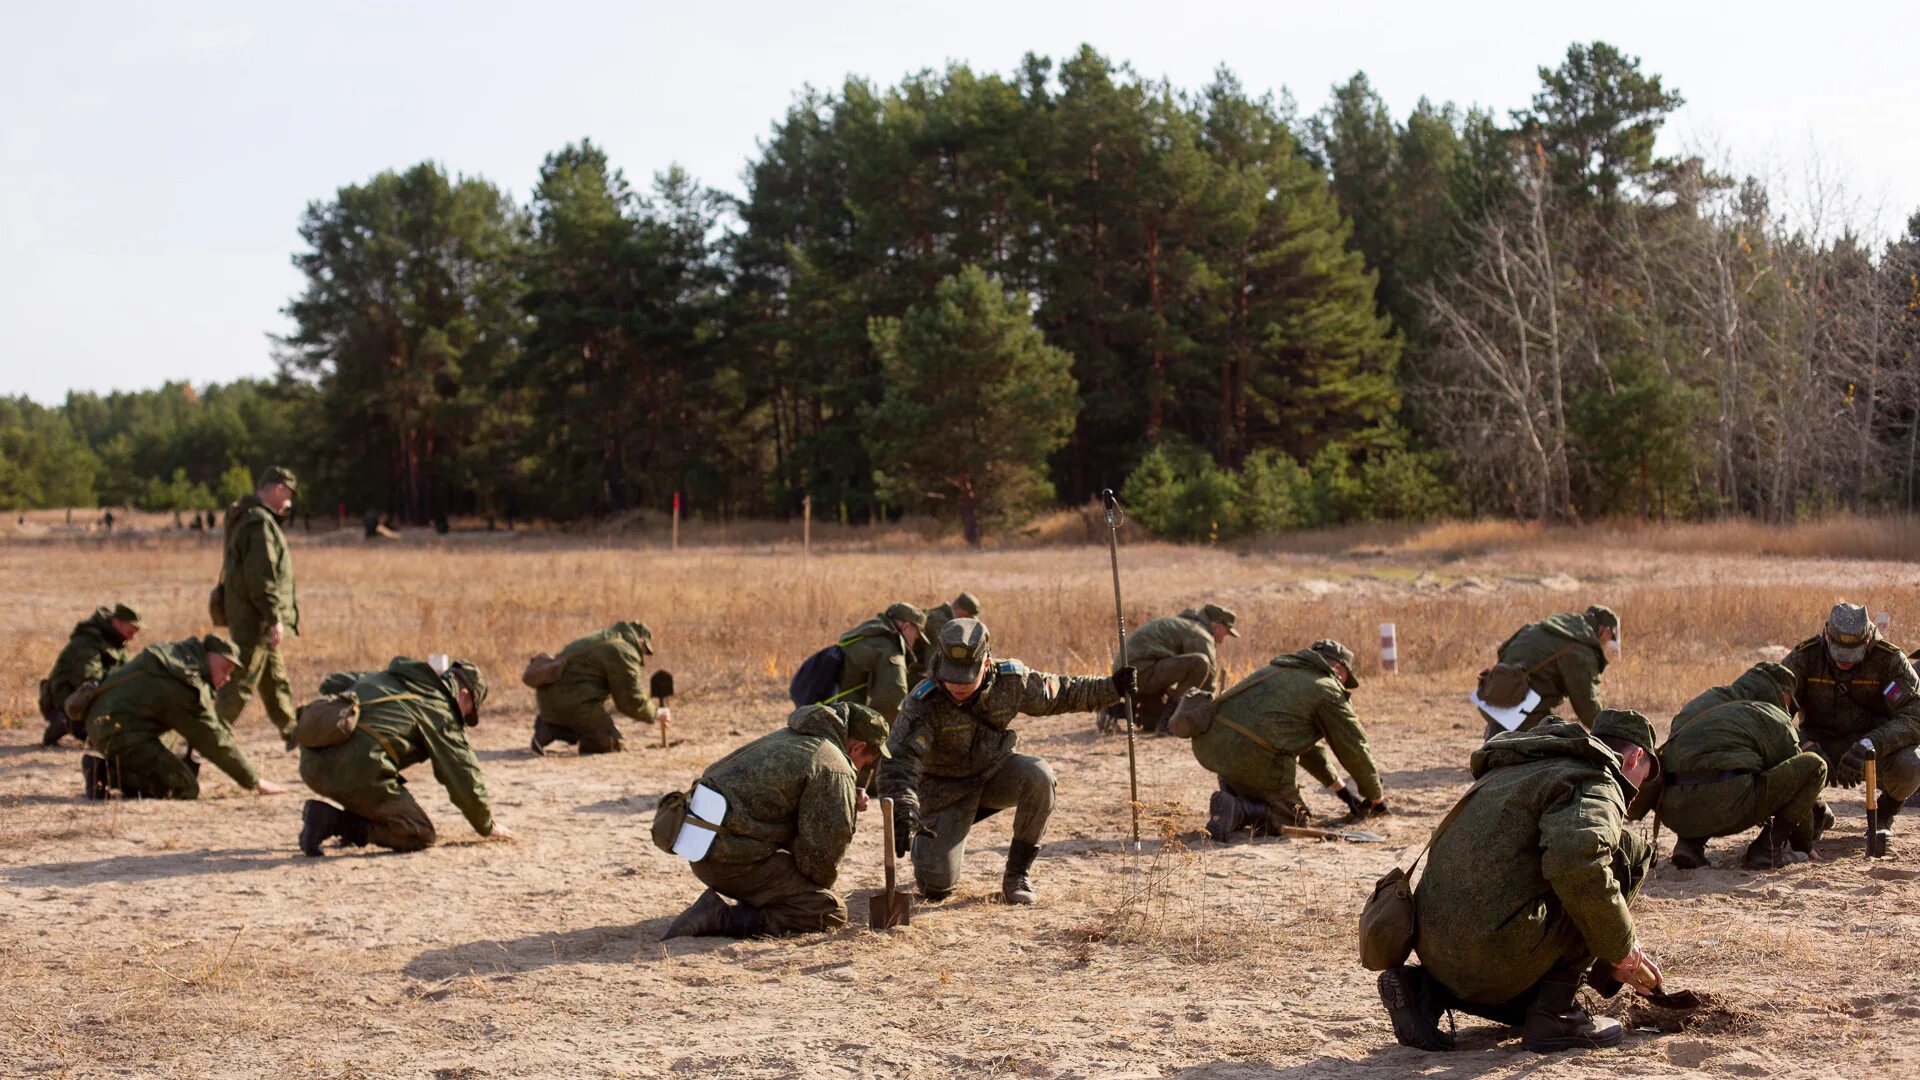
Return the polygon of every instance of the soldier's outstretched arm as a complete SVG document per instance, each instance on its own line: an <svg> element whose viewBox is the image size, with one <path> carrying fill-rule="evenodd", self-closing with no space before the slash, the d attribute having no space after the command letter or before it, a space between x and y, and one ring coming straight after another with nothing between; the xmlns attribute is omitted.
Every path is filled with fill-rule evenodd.
<svg viewBox="0 0 1920 1080"><path fill-rule="evenodd" d="M1582 725L1590 729L1601 708L1598 691L1601 679L1596 659L1586 650L1575 646L1560 658L1555 665L1564 682L1568 702Z"/></svg>
<svg viewBox="0 0 1920 1080"><path fill-rule="evenodd" d="M1635 939L1634 925L1622 887L1612 872L1613 854L1624 828L1624 807L1610 778L1596 777L1589 782L1570 784L1540 820L1543 874L1594 955L1612 964L1630 952Z"/></svg>
<svg viewBox="0 0 1920 1080"><path fill-rule="evenodd" d="M1083 676L1055 674L1028 670L1024 675L1020 712L1028 715L1043 716L1096 711L1119 701L1121 696L1115 688L1112 676Z"/></svg>
<svg viewBox="0 0 1920 1080"><path fill-rule="evenodd" d="M492 836L495 825L490 806L490 798L480 766L462 730L428 721L419 724L416 728L426 743L434 775L446 790L450 801L458 808L474 830L482 836Z"/></svg>
<svg viewBox="0 0 1920 1080"><path fill-rule="evenodd" d="M796 833L791 849L798 870L823 888L832 888L837 878L838 866L854 834L856 818L856 780L851 770L817 767L802 793L797 809ZM882 843L892 843L889 836Z"/></svg>
<svg viewBox="0 0 1920 1080"><path fill-rule="evenodd" d="M619 655L612 658L611 669L607 681L616 706L623 715L642 722L655 722L658 718L658 710L651 698L647 696L647 688L642 681L642 665L628 655Z"/></svg>
<svg viewBox="0 0 1920 1080"><path fill-rule="evenodd" d="M918 788L923 774L926 756L930 753L933 741L933 732L925 717L925 706L917 699L910 698L893 724L888 741L889 757L881 759L877 781L879 795L895 799L897 807L919 809Z"/></svg>
<svg viewBox="0 0 1920 1080"><path fill-rule="evenodd" d="M1354 781L1360 795L1364 798L1377 801L1383 797L1383 786L1377 766L1372 757L1365 729L1358 720L1349 700L1342 697L1327 701L1320 709L1316 721L1334 755Z"/></svg>
<svg viewBox="0 0 1920 1080"><path fill-rule="evenodd" d="M237 745L229 728L217 716L210 697L201 696L191 718L175 726L193 750L229 776L244 789L253 790L259 787L261 780L258 771Z"/></svg>

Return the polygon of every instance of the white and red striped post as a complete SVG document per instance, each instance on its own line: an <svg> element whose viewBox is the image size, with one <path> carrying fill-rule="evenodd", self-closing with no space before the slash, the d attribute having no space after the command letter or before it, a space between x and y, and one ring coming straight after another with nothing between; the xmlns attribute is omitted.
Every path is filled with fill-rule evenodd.
<svg viewBox="0 0 1920 1080"><path fill-rule="evenodd" d="M1380 625L1380 650L1382 669L1385 674L1398 675L1397 643L1397 632L1395 623L1388 622Z"/></svg>
<svg viewBox="0 0 1920 1080"><path fill-rule="evenodd" d="M1883 637L1887 634L1890 624L1890 612L1884 611L1874 612L1872 616L1873 621L1877 627L1880 635Z"/></svg>

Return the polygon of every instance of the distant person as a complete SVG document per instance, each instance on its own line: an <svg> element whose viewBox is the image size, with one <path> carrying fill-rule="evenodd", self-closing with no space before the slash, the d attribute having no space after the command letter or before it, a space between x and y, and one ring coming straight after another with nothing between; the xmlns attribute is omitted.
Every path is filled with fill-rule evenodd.
<svg viewBox="0 0 1920 1080"><path fill-rule="evenodd" d="M622 751L623 739L607 706L609 699L627 717L647 724L671 719L668 708L655 705L642 678L646 661L653 654L652 631L641 621L624 621L571 642L544 666L537 660L528 667L528 684L535 690L537 710L531 744L534 753L543 755L554 741L578 746L581 755Z"/></svg>
<svg viewBox="0 0 1920 1080"><path fill-rule="evenodd" d="M196 531L204 531L205 527L205 521L204 516L201 511L196 510L195 516L192 522L191 528Z"/></svg>
<svg viewBox="0 0 1920 1080"><path fill-rule="evenodd" d="M114 525L115 517L111 509L107 509L104 513L102 518L106 532L111 533Z"/></svg>
<svg viewBox="0 0 1920 1080"><path fill-rule="evenodd" d="M940 628L947 622L956 617L979 619L981 612L980 601L972 593L963 591L954 600L928 608L926 612L926 621L920 636L909 673L909 687L915 685L926 677L931 643L938 640Z"/></svg>
<svg viewBox="0 0 1920 1080"><path fill-rule="evenodd" d="M1220 666L1216 648L1230 636L1238 637L1236 613L1220 605L1208 603L1169 617L1152 619L1135 630L1126 640L1126 659L1138 672L1138 686L1133 695L1134 720L1138 729L1147 733L1163 731L1181 697L1190 689L1215 690ZM1104 732L1124 727L1124 713L1120 705L1104 712L1100 726Z"/></svg>
<svg viewBox="0 0 1920 1080"><path fill-rule="evenodd" d="M1610 653L1619 651L1620 619L1610 608L1594 604L1585 611L1557 614L1521 628L1500 645L1497 662L1525 669L1528 690L1539 693L1541 698L1514 730L1525 731L1567 702L1582 725L1590 727L1601 708L1600 686ZM1507 729L1485 714L1487 738Z"/></svg>
<svg viewBox="0 0 1920 1080"><path fill-rule="evenodd" d="M282 528L296 495L297 479L291 470L277 466L267 470L254 493L237 500L227 511L221 580L226 624L239 651L240 671L221 688L218 704L220 718L231 727L258 689L270 721L291 749L295 719L290 682L281 649L288 634L298 634L299 615L290 551Z"/></svg>
<svg viewBox="0 0 1920 1080"><path fill-rule="evenodd" d="M128 660L128 647L140 631L140 617L130 605L121 603L97 608L92 615L74 626L48 677L41 684L40 706L46 725L42 740L42 746L54 746L68 734L84 745L87 738L83 717L78 720L70 719L62 709L67 698L85 682L98 683Z"/></svg>
<svg viewBox="0 0 1920 1080"><path fill-rule="evenodd" d="M380 516L375 510L369 509L363 514L362 522L365 539L373 539L378 536L380 529Z"/></svg>

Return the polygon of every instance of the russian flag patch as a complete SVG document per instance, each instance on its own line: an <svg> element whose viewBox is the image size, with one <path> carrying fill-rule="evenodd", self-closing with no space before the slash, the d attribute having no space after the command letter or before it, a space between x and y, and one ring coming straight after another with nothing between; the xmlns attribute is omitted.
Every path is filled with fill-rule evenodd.
<svg viewBox="0 0 1920 1080"><path fill-rule="evenodd" d="M1905 689L1896 680L1888 683L1883 691L1883 695L1888 705L1893 706L1900 704L1905 695Z"/></svg>

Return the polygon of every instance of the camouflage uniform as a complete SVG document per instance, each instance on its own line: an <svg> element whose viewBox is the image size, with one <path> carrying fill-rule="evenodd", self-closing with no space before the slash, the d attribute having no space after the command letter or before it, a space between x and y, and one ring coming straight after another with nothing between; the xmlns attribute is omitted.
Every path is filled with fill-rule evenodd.
<svg viewBox="0 0 1920 1080"><path fill-rule="evenodd" d="M185 760L162 741L169 732L178 734L189 747L250 791L259 785L260 775L235 742L229 727L215 714L209 653L234 657L233 645L216 635L150 646L113 672L85 714L90 747L105 760L106 785L132 797L193 799L199 796L198 763Z"/></svg>
<svg viewBox="0 0 1920 1080"><path fill-rule="evenodd" d="M102 682L108 674L127 661L126 642L113 626L114 618L137 625L139 618L132 608L122 604L115 607L100 607L88 618L76 624L43 685L41 707L46 726L42 745L52 746L68 733L84 743L86 739L85 721L71 721L61 708L67 699L83 682Z"/></svg>
<svg viewBox="0 0 1920 1080"><path fill-rule="evenodd" d="M861 624L842 636L838 644L845 655L839 685L842 690L831 700L862 704L872 709L890 722L898 715L908 692L907 672L913 653L895 624L897 620L924 626L925 614L907 603L896 603L876 617Z"/></svg>
<svg viewBox="0 0 1920 1080"><path fill-rule="evenodd" d="M558 657L566 662L559 680L536 689L535 744L541 746L553 741L577 744L582 755L619 751L623 748L620 733L606 706L609 697L625 716L647 723L657 722L658 710L641 678L646 657L651 653L651 631L643 622L625 621L567 644Z"/></svg>
<svg viewBox="0 0 1920 1080"><path fill-rule="evenodd" d="M1148 732L1162 730L1181 696L1189 689L1215 690L1218 672L1217 649L1211 626L1215 621L1227 625L1229 635L1238 636L1235 613L1213 603L1185 610L1176 616L1150 620L1128 636L1125 651L1127 662L1138 669L1138 683L1133 696L1135 723Z"/></svg>
<svg viewBox="0 0 1920 1080"><path fill-rule="evenodd" d="M1617 628L1619 623L1610 610L1596 606L1584 613L1574 612L1558 614L1521 628L1499 647L1498 660L1532 670L1529 687L1540 694L1540 701L1516 730L1526 731L1557 710L1562 703L1568 703L1581 724L1590 727L1601 708L1600 687L1608 659L1596 632L1603 623L1595 618L1599 612ZM1488 718L1486 728L1487 738L1506 730Z"/></svg>
<svg viewBox="0 0 1920 1080"><path fill-rule="evenodd" d="M1381 779L1370 753L1366 733L1352 709L1350 688L1338 677L1327 655L1310 648L1274 658L1268 666L1252 673L1220 697L1212 725L1191 741L1198 764L1219 777L1220 790L1229 796L1258 805L1259 812L1233 815L1232 823L1221 824L1222 833L1236 832L1242 817L1269 831L1304 822L1308 812L1296 783L1296 764L1328 789L1340 786L1326 753L1328 747L1353 778L1361 798L1374 802L1383 798Z"/></svg>
<svg viewBox="0 0 1920 1080"><path fill-rule="evenodd" d="M927 609L920 640L914 652L914 659L909 671L909 685L916 685L927 677L931 643L938 641L940 629L949 621L956 617L978 618L980 614L980 601L970 592L962 592L951 602L940 604ZM959 614L963 609L967 614Z"/></svg>
<svg viewBox="0 0 1920 1080"><path fill-rule="evenodd" d="M298 634L299 618L290 553L279 519L254 493L237 500L226 512L222 578L227 627L239 651L240 667L217 694L219 716L231 727L258 688L270 722L290 742L295 718L291 687L281 650L266 643L271 626L279 622L288 636ZM268 480L292 477L279 469L268 472Z"/></svg>
<svg viewBox="0 0 1920 1080"><path fill-rule="evenodd" d="M468 725L459 708L453 671L443 678L424 662L397 656L384 671L331 673L319 684L322 695L351 692L362 702L356 728L344 742L326 748L301 748L300 776L312 790L341 804L347 812L333 831L306 846L316 855L319 840L340 836L357 847L369 842L398 851L418 851L436 842L434 825L407 789L403 769L429 761L434 775L477 834L492 835L494 822L483 774L465 733ZM477 707L487 694L482 681L474 693ZM308 815L326 804L308 802Z"/></svg>
<svg viewBox="0 0 1920 1080"><path fill-rule="evenodd" d="M1826 767L1818 755L1800 750L1791 719L1780 705L1784 691L1766 670L1757 668L1742 675L1734 684L1708 692L1727 699L1710 705L1697 698L1674 720L1673 734L1661 750L1663 777L1659 806L1662 819L1682 839L1674 855L1677 866L1704 866L1707 839L1740 833L1757 825L1767 826L1747 855L1754 865L1772 865L1779 847L1789 842L1795 851L1808 852L1823 825L1819 796L1826 778Z"/></svg>
<svg viewBox="0 0 1920 1080"><path fill-rule="evenodd" d="M1856 742L1869 737L1874 745L1883 819L1890 819L1902 802L1920 788L1920 757L1913 748L1920 743L1920 683L1910 662L1897 646L1872 635L1861 660L1844 672L1835 663L1823 634L1802 641L1781 663L1797 677L1794 695L1799 705L1799 734L1828 764L1828 785L1854 786L1860 782L1860 774L1836 767Z"/></svg>
<svg viewBox="0 0 1920 1080"><path fill-rule="evenodd" d="M915 877L924 896L941 899L954 889L964 867L966 838L973 824L1008 807L1015 808L1008 877L1018 862L1022 881L1036 853L1054 804L1055 772L1041 757L1014 753L1019 735L1009 728L1018 714L1045 716L1096 710L1119 699L1111 677L1055 675L1031 670L1018 660L989 661L986 627L974 619L955 619L945 625L930 677L915 688L892 728L889 759L882 763L878 780L880 794L895 798L897 822L910 832L916 823L932 831L911 841ZM966 667L992 663L977 691L964 703L956 702L938 679L970 683L973 675L944 669L943 663Z"/></svg>

